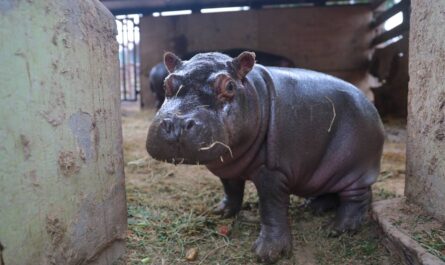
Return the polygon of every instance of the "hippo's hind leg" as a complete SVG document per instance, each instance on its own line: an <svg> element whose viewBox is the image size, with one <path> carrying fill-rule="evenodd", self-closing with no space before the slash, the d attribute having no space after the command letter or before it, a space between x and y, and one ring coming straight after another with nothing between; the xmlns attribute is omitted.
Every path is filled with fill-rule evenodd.
<svg viewBox="0 0 445 265"><path fill-rule="evenodd" d="M329 232L331 236L336 236L342 233L347 232L354 232L359 229L366 219L369 208L372 198L371 187L363 188L352 190L343 191L339 193L340 203L336 213L336 215L330 227L330 231Z"/></svg>
<svg viewBox="0 0 445 265"><path fill-rule="evenodd" d="M257 174L254 175L252 179L258 191L260 207L261 227L260 235L251 248L256 254L260 262L272 263L278 260L283 255L290 256L292 249L292 240L288 217L288 212L290 192L288 191L287 178L281 172L270 170L264 166L259 169Z"/></svg>
<svg viewBox="0 0 445 265"><path fill-rule="evenodd" d="M316 197L313 197L306 199L305 203L306 207L310 209L315 215L320 215L323 213L336 209L339 205L340 202L338 194L332 193L328 194L324 194Z"/></svg>
<svg viewBox="0 0 445 265"><path fill-rule="evenodd" d="M236 215L241 209L244 194L245 180L231 180L221 179L224 189L225 194L223 198L216 208L213 212L216 214L221 214L223 218L228 218Z"/></svg>

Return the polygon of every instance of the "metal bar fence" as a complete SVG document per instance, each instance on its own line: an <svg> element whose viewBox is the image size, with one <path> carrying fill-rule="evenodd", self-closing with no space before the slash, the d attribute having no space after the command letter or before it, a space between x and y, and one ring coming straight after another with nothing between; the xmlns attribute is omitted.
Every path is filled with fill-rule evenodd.
<svg viewBox="0 0 445 265"><path fill-rule="evenodd" d="M140 88L140 82L139 78L140 68L140 56L139 52L140 32L139 27L140 15L120 15L116 16L117 29L118 31L117 40L119 44L120 83L121 99L123 101L135 101L139 100Z"/></svg>

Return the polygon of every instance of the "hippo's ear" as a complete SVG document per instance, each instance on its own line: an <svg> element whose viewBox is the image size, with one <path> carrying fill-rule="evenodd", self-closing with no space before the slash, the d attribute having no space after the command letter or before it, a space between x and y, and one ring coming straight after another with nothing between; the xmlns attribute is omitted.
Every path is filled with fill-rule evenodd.
<svg viewBox="0 0 445 265"><path fill-rule="evenodd" d="M242 79L250 72L253 67L255 63L255 58L256 56L254 52L243 51L239 56L233 59L232 64L234 68L238 77L238 78Z"/></svg>
<svg viewBox="0 0 445 265"><path fill-rule="evenodd" d="M172 73L175 69L178 66L182 63L181 59L173 53L171 52L166 52L164 55L164 63L169 73Z"/></svg>

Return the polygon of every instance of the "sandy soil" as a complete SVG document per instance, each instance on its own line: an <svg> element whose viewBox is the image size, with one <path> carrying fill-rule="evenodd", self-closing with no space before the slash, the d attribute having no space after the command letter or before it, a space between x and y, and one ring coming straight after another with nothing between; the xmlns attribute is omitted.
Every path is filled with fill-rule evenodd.
<svg viewBox="0 0 445 265"><path fill-rule="evenodd" d="M247 185L245 201L240 215L234 219L222 219L210 213L211 208L219 201L223 193L218 179L201 166L175 166L156 161L147 156L145 149L145 139L149 124L154 114L153 110L141 112L135 108L123 107L123 126L125 165L127 187L129 231L127 244L128 248L127 264L256 264L255 258L250 248L259 231L258 206L256 192L252 184ZM299 206L303 204L301 198L293 197L290 212L294 239L293 258L281 260L278 264L355 264L359 265L376 264L395 264L381 243L375 224L369 221L360 232L354 235L343 235L337 238L328 238L323 227L333 215L315 216ZM374 201L403 195L405 169L405 147L404 140L406 136L403 122L397 121L386 122L387 132L384 154L382 160L382 172L378 182L374 186ZM193 262L186 260L186 253L192 249L198 254ZM227 235L221 231L228 230Z"/></svg>

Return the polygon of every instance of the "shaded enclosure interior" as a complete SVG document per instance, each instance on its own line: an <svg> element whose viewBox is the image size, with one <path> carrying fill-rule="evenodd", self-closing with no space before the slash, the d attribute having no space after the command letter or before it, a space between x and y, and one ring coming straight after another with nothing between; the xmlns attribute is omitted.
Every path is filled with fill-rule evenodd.
<svg viewBox="0 0 445 265"><path fill-rule="evenodd" d="M137 30L140 34L137 47L125 56L139 55L141 60L134 64L128 64L127 76L133 75L133 68L141 72L134 80L143 107L155 106L155 99L150 89L149 76L150 69L161 61L164 51L172 51L183 57L188 57L194 53L210 51L223 51L231 49L242 49L259 51L288 58L297 67L311 69L328 73L353 83L363 91L369 99L374 100L380 114L406 118L407 87L408 77L407 71L408 50L409 0L402 1L376 1L372 2L360 1L342 2L328 1L314 2L294 1L293 5L263 5L259 2L255 5L246 5L240 12L214 13L201 13L195 5L189 15L163 16L161 10L175 10L175 5L152 4L151 10L149 3L145 8L125 10L118 9L114 12L138 10L144 14L137 22ZM109 7L118 6L119 1L114 2ZM204 3L202 7L212 6L212 3ZM222 0L220 6L226 4ZM133 30L132 26L125 30ZM239 1L238 5L244 4Z"/></svg>
<svg viewBox="0 0 445 265"><path fill-rule="evenodd" d="M259 51L287 58L297 67L317 70L337 76L358 86L376 105L381 115L387 116L406 117L408 74L409 0L398 1L291 1L286 3L259 1L252 3L243 1L187 2L165 5L161 2L136 2L132 5L117 1L103 1L115 13L135 12L143 17L130 18L128 26L123 29L120 25L125 15L118 15L118 29L122 29L122 36L129 35L122 45L127 47L127 52L121 51L121 57L127 57L128 64L121 65L122 87L129 86L123 96L123 100L132 100L140 94L141 106L146 107L154 106L156 100L150 88L149 73L152 67L161 62L164 51L172 51L183 57L188 58L197 52L224 51L234 49ZM219 7L239 5L240 12L206 13L206 7ZM182 8L179 12L189 11L186 15L162 16L163 12L167 13ZM134 58L132 56L140 56L140 60ZM260 60L258 63L268 64ZM136 90L128 94L131 89Z"/></svg>
<svg viewBox="0 0 445 265"><path fill-rule="evenodd" d="M263 51L283 56L292 60L297 67L313 69L333 74L359 85L363 85L367 78L367 60L370 51L369 46L372 36L372 31L367 27L372 17L368 7L309 7L307 8L259 10L216 14L193 14L188 16L170 17L143 17L141 21L141 57L144 69L149 69L161 60L164 50L171 50L181 53L195 51L215 51L236 48L242 48ZM148 84L146 75L142 75L142 94L147 90ZM174 41L184 35L183 47L179 47Z"/></svg>
<svg viewBox="0 0 445 265"><path fill-rule="evenodd" d="M333 74L352 82L366 89L367 71L367 60L370 52L369 45L373 34L368 26L372 18L369 7L309 7L307 8L259 10L240 12L213 14L194 14L186 16L170 17L143 17L141 21L141 47L142 69L149 69L161 61L164 50L171 50L176 52L180 55L192 51L215 51L233 48L242 48L263 51L283 56L292 60L297 67L313 69ZM142 93L146 92L148 87L147 76L142 74ZM146 95L142 94L143 101Z"/></svg>
<svg viewBox="0 0 445 265"><path fill-rule="evenodd" d="M406 117L409 5L409 1L377 1L353 6L326 6L320 3L310 3L306 6L263 9L257 7L247 11L227 13L202 14L194 8L191 15L168 17L151 14L163 10L147 9L140 21L141 99L144 107L154 107L154 100L149 87L148 74L152 66L161 62L164 51L173 51L181 56L195 52L218 51L236 48L243 48L267 52L291 59L297 67L313 69L334 75L356 84L369 98L374 99L382 115ZM136 264L141 260L151 263L162 262L182 265L188 250L195 248L199 250L198 263L213 263L224 260L228 264L254 264L249 244L256 237L258 206L252 185L248 187L248 197L240 217L235 220L224 221L213 217L208 210L219 200L222 190L217 180L203 168L177 167L155 161L137 148L137 142L143 141L148 126L140 122L153 116L153 111L139 113L131 108L124 110L124 131L128 184L130 232L128 260ZM296 237L295 257L289 261L282 261L278 264L374 264L397 264L384 249L376 228L370 222L358 237L329 241L321 232L326 216L319 219L300 209L301 201L295 200L292 205L292 215L294 227L303 238ZM381 173L378 183L373 187L375 200L404 196L405 146L406 133L403 120L387 119L385 123L387 127L386 142ZM400 12L403 17L403 23L390 29L385 29L385 22ZM231 233L229 239L219 234L220 228L228 226ZM303 233L305 228L314 231L311 235ZM348 245L345 241L361 243Z"/></svg>
<svg viewBox="0 0 445 265"><path fill-rule="evenodd" d="M443 81L445 36L443 11L445 4L442 0L354 0L348 1L304 0L177 0L143 0L17 1L7 0L0 3L1 100L0 123L0 265L45 264L216 264L257 264L250 248L259 230L258 199L253 185L248 184L242 211L236 219L222 220L209 211L220 199L223 193L220 182L203 167L175 166L157 161L148 156L145 149L147 129L155 114L155 98L149 84L149 70L161 61L165 51L172 51L181 56L202 52L235 49L255 50L287 58L297 67L325 72L355 84L373 102L382 116L386 129L381 173L372 191L375 201L404 196L428 211L427 217L444 221L445 157L445 89ZM368 221L356 236L345 235L335 239L326 237L323 228L331 214L317 216L304 209L302 198L292 198L290 214L294 241L293 258L280 260L278 264L361 264L399 264L399 260L383 246L385 242L374 222ZM239 12L205 13L204 8L239 7ZM445 262L445 242L431 251ZM170 11L187 10L186 15L168 16ZM401 23L388 27L388 22L396 16ZM193 261L187 257L192 250L197 253ZM437 240L445 236L445 230L439 230ZM408 132L405 127L408 114Z"/></svg>

